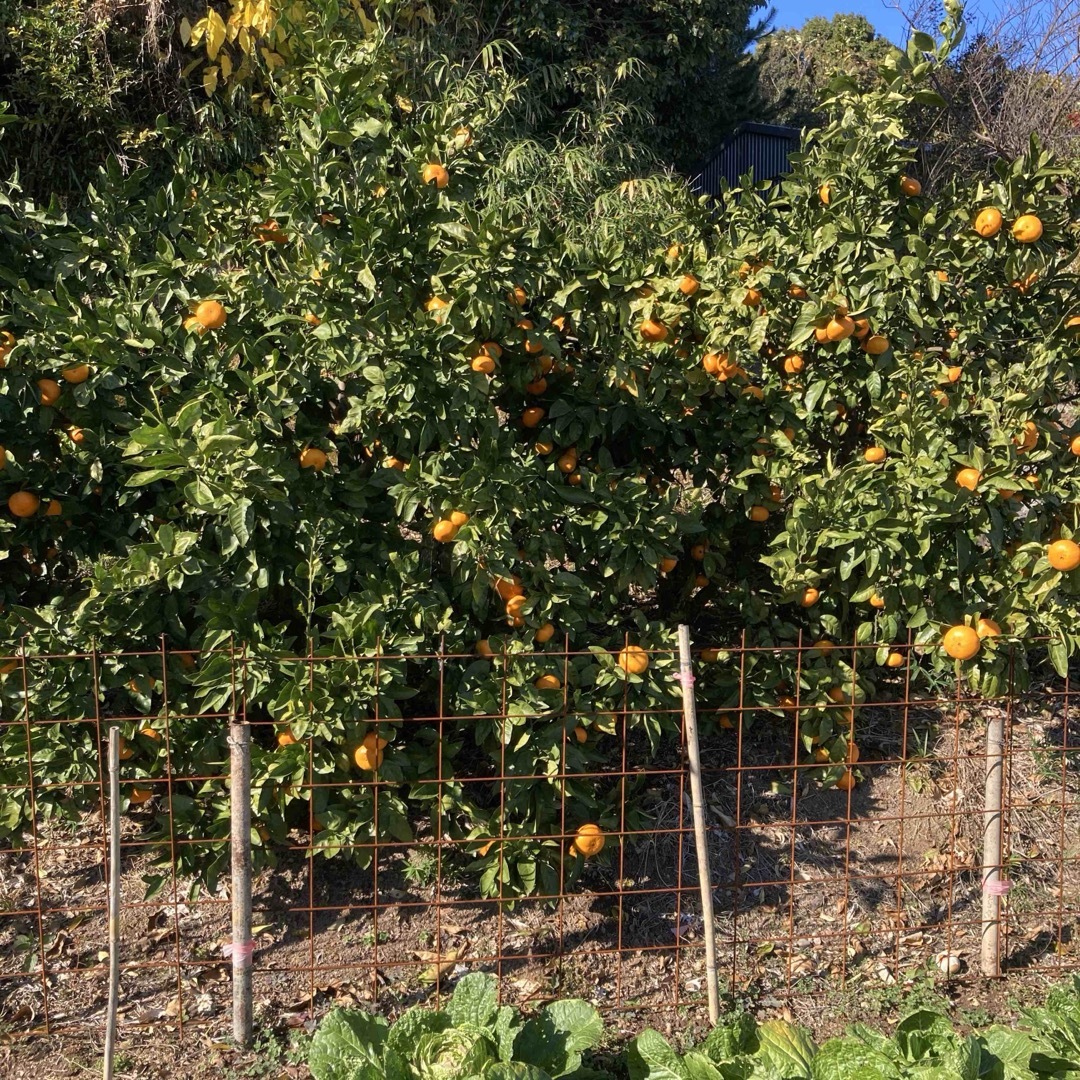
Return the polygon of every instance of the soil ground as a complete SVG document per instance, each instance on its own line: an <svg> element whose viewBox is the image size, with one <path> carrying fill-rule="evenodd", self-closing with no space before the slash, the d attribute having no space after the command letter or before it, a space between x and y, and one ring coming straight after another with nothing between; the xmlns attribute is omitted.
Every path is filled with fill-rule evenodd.
<svg viewBox="0 0 1080 1080"><path fill-rule="evenodd" d="M856 721L862 780L852 793L817 788L807 771L792 782L792 732L774 718L743 734L716 731L702 746L720 985L726 1002L805 1023L822 1039L857 1019L887 1024L917 1004L934 1004L965 1025L1008 1019L1075 966L1073 929L1080 906L1080 724L1057 687L1043 686L1006 711L1005 869L1011 888L1002 901L1001 979L979 975L985 718L988 710L864 707ZM688 792L683 776L664 772L647 785L639 802L652 827L589 865L568 896L558 900L527 899L512 905L480 900L467 876L443 871L439 848L431 842L377 860L376 875L344 861L307 858L302 838L256 881L254 985L257 1046L241 1053L229 1043L231 968L222 951L230 933L228 894L189 896L189 882L168 880L154 898L142 902L151 856L136 844L151 815L126 819L118 1077L157 1078L304 1077L303 1044L320 1016L336 1004L395 1012L417 1001L436 1002L462 972L476 967L499 975L505 1000L526 1006L556 996L583 996L605 1010L613 1040L652 1025L688 1041L706 1028L703 933ZM71 824L42 823L35 851L0 853L0 1076L53 1080L99 1074L107 990L102 831L96 814ZM961 970L951 979L941 969L951 955Z"/></svg>

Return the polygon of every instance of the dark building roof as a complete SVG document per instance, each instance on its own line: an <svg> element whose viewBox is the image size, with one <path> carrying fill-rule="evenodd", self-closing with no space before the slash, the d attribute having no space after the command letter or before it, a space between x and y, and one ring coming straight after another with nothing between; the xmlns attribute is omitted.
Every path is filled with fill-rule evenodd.
<svg viewBox="0 0 1080 1080"><path fill-rule="evenodd" d="M771 180L789 171L789 154L799 148L801 133L797 128L759 123L748 122L742 124L711 154L690 171L690 186L699 193L718 195L725 179L730 186L736 186L741 176L752 169L755 181Z"/></svg>

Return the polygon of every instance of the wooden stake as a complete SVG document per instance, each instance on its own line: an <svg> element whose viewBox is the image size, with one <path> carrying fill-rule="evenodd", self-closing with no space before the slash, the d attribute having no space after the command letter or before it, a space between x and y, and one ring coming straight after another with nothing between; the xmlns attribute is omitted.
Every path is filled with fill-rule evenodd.
<svg viewBox="0 0 1080 1080"><path fill-rule="evenodd" d="M250 730L246 722L237 722L234 715L230 728L231 890L232 919L233 1035L237 1045L248 1046L252 1032L252 963L253 943L251 939L252 918L251 895L251 805Z"/></svg>
<svg viewBox="0 0 1080 1080"><path fill-rule="evenodd" d="M988 719L986 737L986 757L984 803L984 823L982 869L982 916L981 969L983 976L994 977L1000 976L1000 915L1002 890L1001 873L1003 807L1003 763L1004 717L1000 712Z"/></svg>
<svg viewBox="0 0 1080 1080"><path fill-rule="evenodd" d="M120 961L120 891L121 869L120 840L120 729L114 725L109 729L108 756L109 797L108 802L108 925L109 985L103 1070L104 1080L113 1080L119 989Z"/></svg>
<svg viewBox="0 0 1080 1080"><path fill-rule="evenodd" d="M710 1021L714 1024L719 1020L719 991L717 977L716 948L712 890L701 776L700 754L696 718L696 701L693 686L694 680L691 659L689 628L685 625L679 625L678 630L680 669L679 679L682 687L683 712L690 777L692 812L701 898L703 926L705 941L707 990Z"/></svg>

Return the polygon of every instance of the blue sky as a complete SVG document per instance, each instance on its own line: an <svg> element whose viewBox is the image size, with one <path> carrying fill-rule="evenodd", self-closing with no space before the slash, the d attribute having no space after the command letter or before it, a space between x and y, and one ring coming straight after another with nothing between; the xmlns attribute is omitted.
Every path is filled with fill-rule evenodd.
<svg viewBox="0 0 1080 1080"><path fill-rule="evenodd" d="M851 13L864 15L880 33L899 45L905 44L908 34L906 22L899 12L884 0L773 0L772 6L776 11L776 17L773 24L776 29L799 27L810 17L819 16L830 18L837 13ZM979 5L969 0L968 7L969 18L977 12Z"/></svg>

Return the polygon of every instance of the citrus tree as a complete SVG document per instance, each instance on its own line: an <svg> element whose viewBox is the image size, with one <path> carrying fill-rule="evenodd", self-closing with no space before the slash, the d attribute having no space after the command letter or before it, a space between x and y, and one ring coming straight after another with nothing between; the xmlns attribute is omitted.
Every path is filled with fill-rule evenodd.
<svg viewBox="0 0 1080 1080"><path fill-rule="evenodd" d="M240 688L255 735L255 845L265 859L293 828L307 828L318 851L370 860L373 841L408 844L425 819L469 857L487 894L554 890L581 858L608 858L605 831L643 828L628 778L601 774L621 738L639 730L656 745L679 730L672 628L683 620L716 647L703 654L698 701L726 727L767 715L794 722L822 783L856 783L852 719L913 643L925 670L946 670L959 656L974 688L996 693L1005 669L1004 635L1050 634L1059 668L1077 643L1070 624L1080 551L1071 540L1079 442L1070 426L1071 206L1056 189L1053 162L1035 146L990 188L921 193L904 140L904 110L933 99L925 80L964 32L955 12L940 45L918 35L869 94L839 80L825 105L830 115L780 186L732 193L713 215L672 179L591 177L601 194L585 205L579 159L547 160L544 205L511 190L516 149L500 126L516 85L508 76L415 66L395 33L331 24L292 65L278 95L282 138L257 168L217 177L180 160L168 185L110 171L81 217L62 218L9 194L0 210L2 472L4 720L2 766L4 783L25 783L28 750L38 783L85 784L96 776L97 726L36 721L125 715L129 799L153 812L159 836L226 837L225 723ZM753 646L811 645L796 662L752 652L738 668L722 648L743 633ZM223 849L183 845L180 868L215 876ZM19 836L28 802L3 794L0 828ZM38 808L69 805L69 791L42 791ZM158 655L115 656L161 641Z"/></svg>

